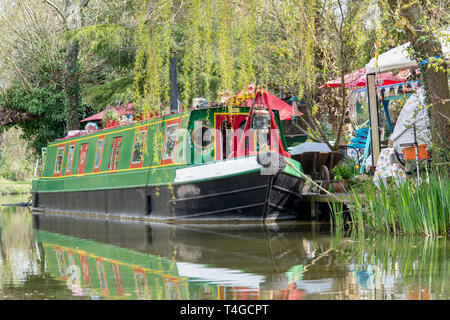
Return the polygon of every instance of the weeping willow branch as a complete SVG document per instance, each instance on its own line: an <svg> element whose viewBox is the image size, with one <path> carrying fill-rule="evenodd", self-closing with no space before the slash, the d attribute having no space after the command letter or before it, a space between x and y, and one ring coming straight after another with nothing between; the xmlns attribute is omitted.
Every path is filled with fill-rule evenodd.
<svg viewBox="0 0 450 320"><path fill-rule="evenodd" d="M310 139L316 142L322 142L321 140L317 138L312 135L307 131L303 129L303 128L296 124L294 124L294 128L295 127L303 133L307 135ZM305 123L307 122L302 122Z"/></svg>

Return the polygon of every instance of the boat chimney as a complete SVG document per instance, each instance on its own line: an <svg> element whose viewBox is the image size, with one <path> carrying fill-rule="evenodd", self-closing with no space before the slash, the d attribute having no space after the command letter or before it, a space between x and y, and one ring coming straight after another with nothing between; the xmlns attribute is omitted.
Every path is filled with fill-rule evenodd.
<svg viewBox="0 0 450 320"><path fill-rule="evenodd" d="M170 112L178 112L178 99L177 84L177 80L176 59L176 51L173 51L173 56L169 59L170 73Z"/></svg>

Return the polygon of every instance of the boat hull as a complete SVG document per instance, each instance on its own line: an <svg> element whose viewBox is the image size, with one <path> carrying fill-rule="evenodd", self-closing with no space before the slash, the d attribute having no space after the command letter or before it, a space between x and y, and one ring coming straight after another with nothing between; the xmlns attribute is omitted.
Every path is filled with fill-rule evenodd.
<svg viewBox="0 0 450 320"><path fill-rule="evenodd" d="M305 180L282 172L274 175L262 175L260 171L201 181L177 182L164 186L143 187L99 190L91 191L37 192L33 193L33 208L37 211L48 213L64 214L96 217L100 218L188 223L209 222L253 222L291 220L297 219L300 214L301 191Z"/></svg>

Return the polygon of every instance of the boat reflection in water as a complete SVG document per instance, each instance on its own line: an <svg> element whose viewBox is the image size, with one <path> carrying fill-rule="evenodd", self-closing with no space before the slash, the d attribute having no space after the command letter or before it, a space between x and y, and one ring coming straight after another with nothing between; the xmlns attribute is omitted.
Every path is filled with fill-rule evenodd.
<svg viewBox="0 0 450 320"><path fill-rule="evenodd" d="M228 225L209 227L205 225L195 226L131 223L83 219L62 216L42 215L34 215L35 239L41 245L51 276L65 282L74 295L93 296L110 299L252 299L301 299L307 293L295 285L295 281L302 278L305 265L308 261L308 247L299 236L301 229L310 232L311 225L288 224L282 225ZM329 281L321 281L319 285L331 288Z"/></svg>
<svg viewBox="0 0 450 320"><path fill-rule="evenodd" d="M40 214L33 216L34 238L40 262L47 278L55 279L71 290L71 298L108 299L176 299L191 300L224 299L228 300L317 299L337 300L346 299L417 299L448 300L450 296L448 245L447 238L395 237L382 234L361 237L331 234L328 226L323 224L293 223L262 225L172 225L161 223L123 222ZM5 233L4 242L12 242L13 236ZM3 230L8 226L6 218ZM8 227L11 232L16 229Z"/></svg>

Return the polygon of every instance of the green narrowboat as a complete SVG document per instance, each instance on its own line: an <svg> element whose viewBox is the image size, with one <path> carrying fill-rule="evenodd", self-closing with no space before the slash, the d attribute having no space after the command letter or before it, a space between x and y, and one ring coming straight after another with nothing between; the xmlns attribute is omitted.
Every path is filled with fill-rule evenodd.
<svg viewBox="0 0 450 320"><path fill-rule="evenodd" d="M300 163L290 158L277 111L271 109L263 93L257 92L254 107L233 107L216 105L204 108L192 108L182 111L176 111L146 120L56 140L48 145L41 177L32 181L33 207L36 211L110 218L173 222L249 222L294 219L298 218L302 191L304 182Z"/></svg>

